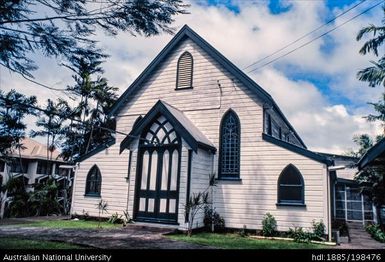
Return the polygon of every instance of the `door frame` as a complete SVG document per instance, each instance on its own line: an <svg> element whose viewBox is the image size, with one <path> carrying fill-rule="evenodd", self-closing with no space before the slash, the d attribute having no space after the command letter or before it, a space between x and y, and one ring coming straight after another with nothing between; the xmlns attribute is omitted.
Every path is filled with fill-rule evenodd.
<svg viewBox="0 0 385 262"><path fill-rule="evenodd" d="M141 181L142 177L143 157L145 151L148 151L148 149L153 149L152 153L158 149L156 148L161 148L163 152L162 157L163 159L163 154L167 147L170 148L170 146L157 146L141 145L141 143L138 143L138 148L136 168L135 185L134 199L133 214L133 221L154 223L167 224L179 225L178 221L179 213L179 198L180 180L181 168L182 146L182 141L180 138L178 146L173 146L178 152L178 162L176 192L176 203L175 216L175 220L162 219L157 217L151 218L138 218L139 207L140 199ZM158 178L161 165L157 164L156 185L156 191L159 191L159 187L161 182ZM156 204L159 199L159 195L155 201L154 209L156 208ZM157 161L162 161L159 157ZM158 156L160 155L158 151Z"/></svg>

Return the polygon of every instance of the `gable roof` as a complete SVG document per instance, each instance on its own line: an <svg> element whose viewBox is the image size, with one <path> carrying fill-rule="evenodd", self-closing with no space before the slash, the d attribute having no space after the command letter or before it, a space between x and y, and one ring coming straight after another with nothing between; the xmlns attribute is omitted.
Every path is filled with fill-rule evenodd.
<svg viewBox="0 0 385 262"><path fill-rule="evenodd" d="M383 162L385 158L385 138L383 138L377 143L368 150L357 163L358 169L361 170L367 166L373 163L377 160L377 161L381 161Z"/></svg>
<svg viewBox="0 0 385 262"><path fill-rule="evenodd" d="M223 67L238 79L243 84L248 88L257 94L260 99L274 109L297 138L305 149L306 146L280 109L269 93L268 93L248 76L225 57L195 32L188 26L184 25L182 28L155 58L131 85L126 90L119 98L112 107L108 116L117 115L122 106L133 97L132 95L153 72L159 64L172 51L174 47L184 39L189 38L196 44L205 51Z"/></svg>
<svg viewBox="0 0 385 262"><path fill-rule="evenodd" d="M140 120L134 126L130 133L124 138L120 145L120 153L126 149L132 141L138 138L142 132L142 130L150 124L157 116L162 115L171 123L176 131L189 145L192 149L196 152L198 148L209 150L215 152L216 150L215 146L183 113L174 107L159 99L158 101L141 120Z"/></svg>

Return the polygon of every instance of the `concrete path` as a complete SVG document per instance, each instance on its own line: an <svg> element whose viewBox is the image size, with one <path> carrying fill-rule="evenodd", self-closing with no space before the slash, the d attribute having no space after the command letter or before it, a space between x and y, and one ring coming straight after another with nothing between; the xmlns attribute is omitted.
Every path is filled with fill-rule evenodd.
<svg viewBox="0 0 385 262"><path fill-rule="evenodd" d="M351 242L349 243L343 243L340 245L336 248L347 249L385 249L385 244L379 242L375 240L369 235L364 228L362 223L353 222L349 222L348 225L349 230L349 234L351 238Z"/></svg>
<svg viewBox="0 0 385 262"><path fill-rule="evenodd" d="M172 232L171 228L163 228L149 227L138 225L129 225L125 228L113 229L61 229L34 227L24 227L21 225L0 225L0 237L16 237L26 239L57 241L65 242L103 249L202 249L213 248L206 246L176 241L166 238L163 234Z"/></svg>

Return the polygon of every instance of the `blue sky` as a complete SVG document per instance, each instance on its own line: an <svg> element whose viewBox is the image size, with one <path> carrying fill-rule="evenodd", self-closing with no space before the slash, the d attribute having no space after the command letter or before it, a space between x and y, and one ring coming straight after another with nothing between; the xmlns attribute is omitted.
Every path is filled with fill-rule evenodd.
<svg viewBox="0 0 385 262"><path fill-rule="evenodd" d="M367 123L363 117L374 110L366 102L378 100L382 91L380 88L369 88L367 84L358 81L356 77L357 71L370 65L369 61L376 58L357 54L362 42L358 43L354 38L361 28L370 24L380 24L383 14L380 5L312 43L264 67L258 68L270 59L244 70L248 75L273 96L283 112L310 149L317 151L343 153L354 147L352 136L364 133L375 135L382 129L378 125ZM353 0L249 0L184 0L192 4L189 8L190 14L178 16L173 24L176 30L187 24L220 52L241 69L263 58L318 27L358 3ZM172 35L164 34L154 37L134 37L130 34L120 34L115 39L100 32L97 36L101 46L111 55L104 65L105 74L110 84L119 88L121 94L171 39ZM38 81L58 88L71 84L71 73L54 65L58 62L38 57L40 69L35 74ZM2 76L2 87L13 88L30 95L37 95L40 102L49 97L54 98L61 97L60 93L46 90L25 81L19 77L5 72ZM340 18L274 56L269 58L273 59L340 25L349 19L359 14L381 0L367 0ZM251 72L247 72L252 69L258 69Z"/></svg>

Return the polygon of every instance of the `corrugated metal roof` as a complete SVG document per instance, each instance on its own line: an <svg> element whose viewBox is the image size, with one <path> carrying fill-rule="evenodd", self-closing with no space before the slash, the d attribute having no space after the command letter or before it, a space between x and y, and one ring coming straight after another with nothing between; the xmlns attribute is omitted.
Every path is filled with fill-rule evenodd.
<svg viewBox="0 0 385 262"><path fill-rule="evenodd" d="M47 146L34 140L30 138L26 138L22 140L22 144L23 146L21 150L21 154L22 158L31 159L39 159L46 160L47 158ZM64 161L63 160L63 159L59 157L60 152L58 150L54 150L52 153L52 160ZM11 155L17 157L19 157L19 150L14 150ZM51 157L51 153L50 151L50 155Z"/></svg>

